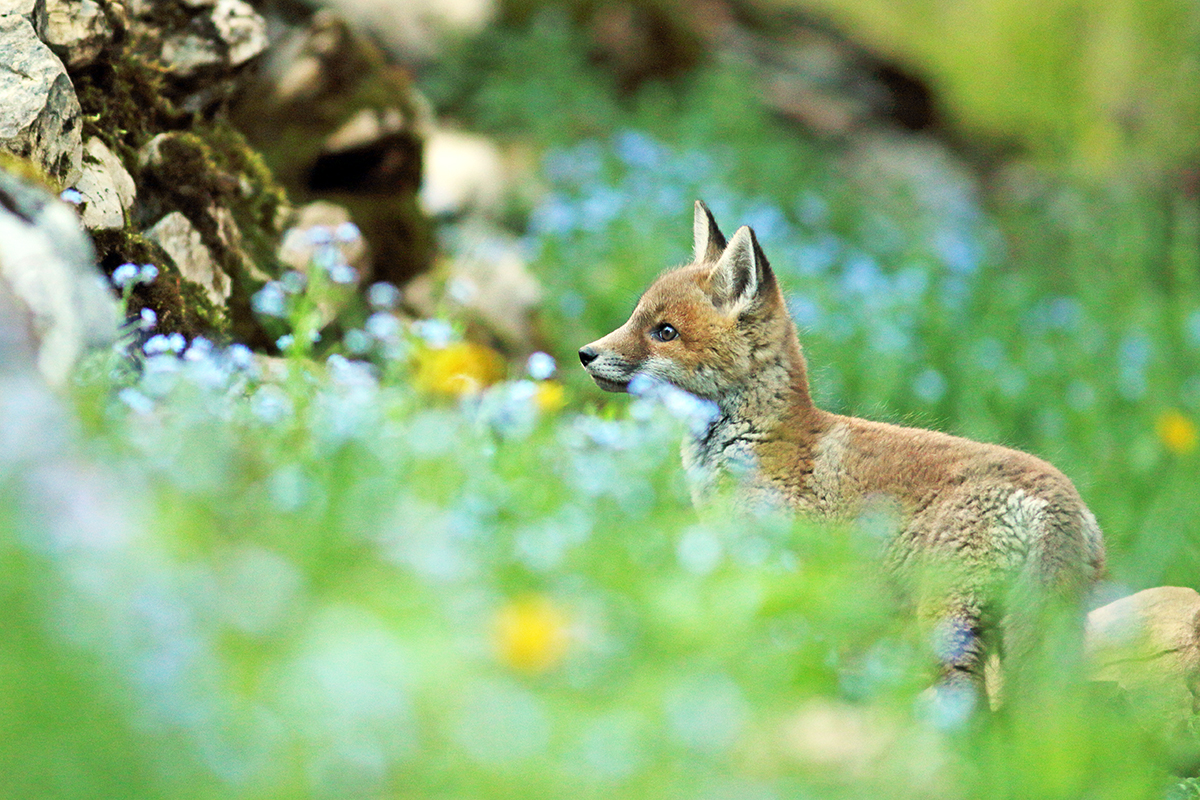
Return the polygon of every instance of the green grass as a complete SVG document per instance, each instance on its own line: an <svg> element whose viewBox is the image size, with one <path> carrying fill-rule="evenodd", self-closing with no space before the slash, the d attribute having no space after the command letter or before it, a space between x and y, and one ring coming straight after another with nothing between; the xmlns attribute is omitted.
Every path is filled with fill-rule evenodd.
<svg viewBox="0 0 1200 800"><path fill-rule="evenodd" d="M677 456L682 423L648 400L601 396L574 366L575 348L621 323L651 276L688 256L692 199L705 198L727 230L753 223L795 309L820 402L838 411L928 426L1028 449L1051 460L1074 479L1108 535L1113 594L1159 584L1197 585L1200 533L1194 513L1198 451L1157 431L1163 413L1200 414L1199 223L1195 199L1145 187L1079 187L1053 175L984 200L934 164L936 193L911 180L853 170L841 149L805 140L758 109L736 67L710 67L679 85L621 98L587 64L569 30L545 19L444 72L430 94L477 126L535 146L549 194L515 217L547 292L542 321L573 403L563 410L538 410L538 386L513 365L510 379L479 397L445 398L428 391L413 364L441 351L437 326L405 333L384 310L341 348L363 360L312 360L306 340L314 297L292 295L285 312L299 333L279 366L252 363L237 349L139 356L136 371L117 353L92 358L68 400L7 375L0 380L0 582L5 611L0 647L0 790L10 797L322 797L1179 798L1196 796L1194 782L1171 777L1168 746L1138 710L1083 682L1073 659L1042 666L1027 695L963 722L921 699L934 671L923 633L880 571L869 525L828 528L777 518L746 520L692 509ZM564 109L553 86L578 90Z"/></svg>

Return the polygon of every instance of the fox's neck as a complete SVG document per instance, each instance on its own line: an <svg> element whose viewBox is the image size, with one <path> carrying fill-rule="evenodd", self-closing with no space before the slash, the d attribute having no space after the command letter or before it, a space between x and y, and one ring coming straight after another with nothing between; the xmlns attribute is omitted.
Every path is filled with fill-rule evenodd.
<svg viewBox="0 0 1200 800"><path fill-rule="evenodd" d="M777 430L785 421L820 413L813 406L809 390L806 363L793 329L789 327L786 338L780 343L758 349L752 355L753 367L746 382L716 399L720 414L702 435L698 436L696 444L710 456L717 456L730 442L740 439L751 441L775 435Z"/></svg>

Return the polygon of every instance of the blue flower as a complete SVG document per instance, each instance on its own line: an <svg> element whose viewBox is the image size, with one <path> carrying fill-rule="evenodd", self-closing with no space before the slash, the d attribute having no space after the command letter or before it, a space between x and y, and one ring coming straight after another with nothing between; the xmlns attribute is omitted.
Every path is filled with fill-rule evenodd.
<svg viewBox="0 0 1200 800"><path fill-rule="evenodd" d="M111 276L112 281L119 289L124 289L138 281L140 271L137 265L130 263L124 263L117 267L113 272Z"/></svg>
<svg viewBox="0 0 1200 800"><path fill-rule="evenodd" d="M334 234L329 227L322 225L310 227L305 233L306 238L310 244L317 246L327 245L333 242Z"/></svg>
<svg viewBox="0 0 1200 800"><path fill-rule="evenodd" d="M279 282L270 281L251 297L251 306L256 313L266 316L280 318L284 317L286 313L286 298L283 287Z"/></svg>
<svg viewBox="0 0 1200 800"><path fill-rule="evenodd" d="M616 153L626 166L635 169L653 170L660 165L666 154L664 147L652 138L638 131L623 131L617 135L615 145Z"/></svg>
<svg viewBox="0 0 1200 800"><path fill-rule="evenodd" d="M118 395L121 401L134 411L140 414L146 414L150 412L154 409L154 404L151 399L136 389L130 387L121 390Z"/></svg>
<svg viewBox="0 0 1200 800"><path fill-rule="evenodd" d="M361 238L361 231L355 223L348 221L338 225L334 232L334 238L341 243L351 243L357 241Z"/></svg>
<svg viewBox="0 0 1200 800"><path fill-rule="evenodd" d="M527 370L530 376L536 380L545 380L553 376L556 369L556 363L554 358L545 352L538 351L532 354L527 361Z"/></svg>
<svg viewBox="0 0 1200 800"><path fill-rule="evenodd" d="M283 275L280 279L279 284L282 290L288 294L297 295L303 293L307 284L307 279L305 275L295 270L290 270Z"/></svg>
<svg viewBox="0 0 1200 800"><path fill-rule="evenodd" d="M152 330L157 323L157 315L151 308L143 308L140 312L140 317L139 328L143 330Z"/></svg>
<svg viewBox="0 0 1200 800"><path fill-rule="evenodd" d="M84 201L83 195L75 188L69 188L61 192L60 198L64 201L77 206L82 204Z"/></svg>
<svg viewBox="0 0 1200 800"><path fill-rule="evenodd" d="M932 404L940 400L945 394L947 386L945 378L936 369L928 368L917 375L913 382L912 387L914 394L922 401Z"/></svg>
<svg viewBox="0 0 1200 800"><path fill-rule="evenodd" d="M139 269L137 278L138 282L145 284L150 284L159 276L159 270L154 264L143 264Z"/></svg>
<svg viewBox="0 0 1200 800"><path fill-rule="evenodd" d="M343 262L335 265L329 270L330 278L335 284L348 285L356 283L358 279L358 273L354 268Z"/></svg>
<svg viewBox="0 0 1200 800"><path fill-rule="evenodd" d="M391 314L380 311L373 314L366 320L365 327L366 333L377 340L384 341L394 339L399 334L400 324L396 317Z"/></svg>
<svg viewBox="0 0 1200 800"><path fill-rule="evenodd" d="M372 285L368 290L367 295L370 306L375 310L388 310L396 307L401 299L400 290L392 284L384 282L379 282Z"/></svg>

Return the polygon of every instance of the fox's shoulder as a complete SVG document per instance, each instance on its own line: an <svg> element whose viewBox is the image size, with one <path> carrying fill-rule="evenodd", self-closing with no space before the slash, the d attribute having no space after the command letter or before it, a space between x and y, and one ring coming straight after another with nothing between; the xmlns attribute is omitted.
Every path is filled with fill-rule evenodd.
<svg viewBox="0 0 1200 800"><path fill-rule="evenodd" d="M891 495L906 505L923 505L933 497L946 495L961 488L983 491L993 486L1070 500L1079 497L1070 481L1050 463L1025 452L931 430L903 426L825 412L817 414L797 414L777 420L779 435L767 439L758 447L760 468L795 504L830 514L852 510L857 501L876 493Z"/></svg>

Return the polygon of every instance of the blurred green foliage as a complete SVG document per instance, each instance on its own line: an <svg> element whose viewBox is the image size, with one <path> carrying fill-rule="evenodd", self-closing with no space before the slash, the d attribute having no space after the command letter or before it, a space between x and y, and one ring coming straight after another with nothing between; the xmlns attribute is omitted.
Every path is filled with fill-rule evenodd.
<svg viewBox="0 0 1200 800"><path fill-rule="evenodd" d="M0 376L0 586L6 611L0 643L0 792L11 797L212 797L1183 798L1200 796L1169 769L1196 770L1137 708L1084 680L1074 659L1042 665L1032 686L998 713L964 716L923 696L933 673L928 643L877 564L878 541L868 523L829 528L773 517L746 519L691 508L677 457L682 425L649 399L603 398L571 366L577 346L621 323L648 279L688 256L692 199L705 198L727 229L752 223L785 286L825 407L1013 444L1049 458L1075 480L1109 536L1113 593L1164 583L1196 585L1200 537L1194 513L1200 404L1200 221L1194 197L1143 188L1086 187L1020 170L986 202L936 151L880 139L874 161L800 138L757 107L736 64L711 66L672 89L650 85L625 98L582 57L577 33L552 15L523 28L489 32L431 78L430 95L477 127L522 140L540 154L545 196L513 217L548 292L543 319L576 406L557 410L554 379L517 374L480 392L446 397L445 370L482 368L443 320L405 326L381 292L372 315L325 363L308 358L306 315L329 282L280 281L255 307L292 325L287 360L257 361L245 350L154 338L136 355L99 354L67 402L19 376Z"/></svg>
<svg viewBox="0 0 1200 800"><path fill-rule="evenodd" d="M1182 169L1195 170L1200 144L1200 9L1188 0L1055 0L1034 4L1010 0L965 0L958 2L866 0L760 0L765 7L799 8L828 18L855 39L896 59L930 81L949 119L968 136L1018 145L1048 163L1075 168L1094 176L1135 175L1147 170L1154 176L1171 175Z"/></svg>

